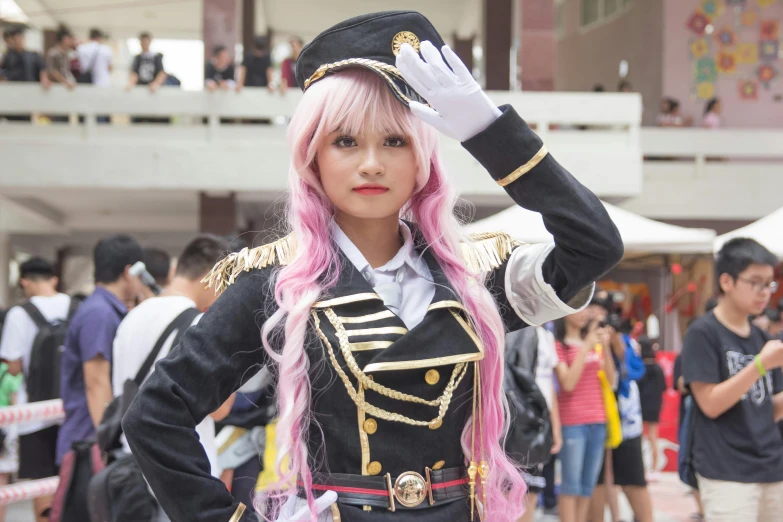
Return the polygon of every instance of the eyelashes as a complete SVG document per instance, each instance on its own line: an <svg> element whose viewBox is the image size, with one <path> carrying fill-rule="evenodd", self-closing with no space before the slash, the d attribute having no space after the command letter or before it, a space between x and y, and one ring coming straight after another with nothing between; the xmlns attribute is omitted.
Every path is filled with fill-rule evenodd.
<svg viewBox="0 0 783 522"><path fill-rule="evenodd" d="M337 137L333 142L333 145L339 148L349 148L358 146L357 140L352 136L345 135ZM403 136L388 136L384 142L384 146L395 148L400 148L408 145L408 141Z"/></svg>

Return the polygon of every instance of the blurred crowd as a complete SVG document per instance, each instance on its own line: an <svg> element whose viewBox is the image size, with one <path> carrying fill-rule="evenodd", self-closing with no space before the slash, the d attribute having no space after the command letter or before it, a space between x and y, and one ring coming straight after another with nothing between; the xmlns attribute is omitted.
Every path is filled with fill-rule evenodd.
<svg viewBox="0 0 783 522"><path fill-rule="evenodd" d="M142 247L132 236L118 235L105 238L96 244L93 254L95 290L88 296L62 294L56 268L49 260L34 256L20 265L18 285L25 299L4 314L0 347L0 406L19 405L59 398L63 401L65 421L53 420L9 426L0 432L0 485L15 481L41 479L61 475L61 484L70 483L59 505L50 497L38 497L32 502L36 522L46 522L53 510L66 511L73 517L59 520L90 520L96 506L88 504L86 489L79 486L80 476L70 474L91 451L97 437L104 461L128 466L130 450L122 437L107 445L101 432L111 426L108 404L128 393L128 383L138 379L139 383L150 374L153 362L167 355L187 328L198 321L201 315L219 296L201 282L217 261L231 250L227 239L203 233L190 241L174 263L165 251ZM237 498L250 505L262 468L266 424L274 417L267 374L260 372L196 428L215 477L222 479ZM143 507L138 491L125 483L137 511ZM166 520L164 513L155 506L154 516L143 520ZM0 507L0 521L5 520L5 506ZM144 485L141 495L149 495Z"/></svg>
<svg viewBox="0 0 783 522"><path fill-rule="evenodd" d="M24 26L9 26L3 32L4 50L0 51L0 82L35 82L47 89L55 82L73 90L78 84L89 84L99 87L110 87L113 67L113 53L106 41L107 35L99 29L91 29L86 40L82 41L66 28L60 28L56 33L54 46L47 50L45 56L26 48ZM205 87L208 91L235 89L238 93L245 87L258 87L285 92L296 85L294 70L295 64L304 44L302 39L294 36L289 39L291 55L280 63L279 73L273 63L268 37L257 36L250 49L245 49L241 62L234 60L232 46L220 44L209 50L209 57L204 66ZM142 32L139 36L141 53L134 57L128 75L127 90L137 86L146 86L153 93L163 86L180 86L180 80L165 70L163 53L152 51L153 36L148 32Z"/></svg>

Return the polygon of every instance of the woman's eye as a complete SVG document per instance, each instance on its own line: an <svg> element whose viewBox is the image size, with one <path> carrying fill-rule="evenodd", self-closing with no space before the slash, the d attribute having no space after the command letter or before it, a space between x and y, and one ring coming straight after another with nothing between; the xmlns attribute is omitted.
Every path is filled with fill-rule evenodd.
<svg viewBox="0 0 783 522"><path fill-rule="evenodd" d="M395 147L402 147L406 145L407 143L403 138L397 137L393 137L391 138L387 138L386 142L385 143L386 146Z"/></svg>
<svg viewBox="0 0 783 522"><path fill-rule="evenodd" d="M356 142L354 138L346 136L342 136L335 140L334 145L340 148L347 148L355 146Z"/></svg>

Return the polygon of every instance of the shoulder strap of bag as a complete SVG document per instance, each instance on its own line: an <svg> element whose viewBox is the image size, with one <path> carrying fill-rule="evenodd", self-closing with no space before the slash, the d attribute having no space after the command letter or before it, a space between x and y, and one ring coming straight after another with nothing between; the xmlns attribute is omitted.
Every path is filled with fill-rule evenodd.
<svg viewBox="0 0 783 522"><path fill-rule="evenodd" d="M30 317L39 329L49 325L50 324L43 315L37 307L32 303L32 302L28 301L19 306L30 316Z"/></svg>
<svg viewBox="0 0 783 522"><path fill-rule="evenodd" d="M177 336L174 340L173 347L181 335L200 312L195 308L188 308L176 317L167 327L159 338L137 374L134 381L139 387L149 372L165 342L175 329L179 329Z"/></svg>
<svg viewBox="0 0 783 522"><path fill-rule="evenodd" d="M93 54L92 60L90 61L89 68L85 71L83 72L88 73L92 73L93 70L96 64L98 58L101 51L101 44L97 44L95 52Z"/></svg>

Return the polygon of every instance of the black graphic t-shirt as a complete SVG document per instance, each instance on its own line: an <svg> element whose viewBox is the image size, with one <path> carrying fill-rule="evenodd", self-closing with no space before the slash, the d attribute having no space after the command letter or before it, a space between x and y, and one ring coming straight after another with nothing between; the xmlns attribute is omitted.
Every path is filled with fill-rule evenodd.
<svg viewBox="0 0 783 522"><path fill-rule="evenodd" d="M749 392L735 405L713 421L705 416L697 406L693 417L694 427L693 465L697 473L708 479L745 483L767 483L783 481L783 440L774 420L773 395L783 390L783 373L779 369L768 372L766 377L760 378ZM727 380L748 365L755 364L754 359L767 341L766 335L754 325L748 338L744 338L730 331L710 312L693 323L685 337L682 356L683 374L686 385L696 382L719 383Z"/></svg>
<svg viewBox="0 0 783 522"><path fill-rule="evenodd" d="M134 72L138 75L138 85L146 85L152 83L159 73L164 70L163 65L163 55L160 53L142 53L134 58L131 69Z"/></svg>

